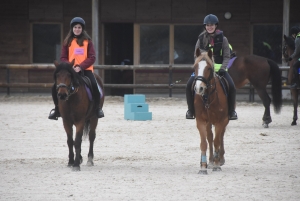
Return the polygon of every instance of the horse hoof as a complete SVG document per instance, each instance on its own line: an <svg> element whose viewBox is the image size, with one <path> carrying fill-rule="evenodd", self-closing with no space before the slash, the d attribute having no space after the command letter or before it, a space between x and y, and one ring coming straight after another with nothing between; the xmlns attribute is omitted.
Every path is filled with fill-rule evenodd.
<svg viewBox="0 0 300 201"><path fill-rule="evenodd" d="M221 158L223 159L220 159L220 166L224 165L225 163L225 158Z"/></svg>
<svg viewBox="0 0 300 201"><path fill-rule="evenodd" d="M80 167L78 166L74 167L73 166L72 171L80 171Z"/></svg>
<svg viewBox="0 0 300 201"><path fill-rule="evenodd" d="M68 163L67 167L68 166L69 167L73 167L74 163Z"/></svg>
<svg viewBox="0 0 300 201"><path fill-rule="evenodd" d="M222 171L221 167L213 167L213 171Z"/></svg>
<svg viewBox="0 0 300 201"><path fill-rule="evenodd" d="M291 124L291 126L293 126L297 125L296 121L293 121Z"/></svg>
<svg viewBox="0 0 300 201"><path fill-rule="evenodd" d="M264 128L269 128L268 124L264 122L263 124L262 124Z"/></svg>
<svg viewBox="0 0 300 201"><path fill-rule="evenodd" d="M207 175L207 173L208 175L207 170L199 170L198 174Z"/></svg>
<svg viewBox="0 0 300 201"><path fill-rule="evenodd" d="M209 169L213 169L213 165L214 167L213 163L209 162L208 166L206 167Z"/></svg>
<svg viewBox="0 0 300 201"><path fill-rule="evenodd" d="M87 161L87 166L94 166L94 162L92 161Z"/></svg>

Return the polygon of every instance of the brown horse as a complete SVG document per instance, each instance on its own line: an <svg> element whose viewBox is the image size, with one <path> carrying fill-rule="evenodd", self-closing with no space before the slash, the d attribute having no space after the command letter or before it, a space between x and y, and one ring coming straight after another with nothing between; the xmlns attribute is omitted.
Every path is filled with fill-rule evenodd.
<svg viewBox="0 0 300 201"><path fill-rule="evenodd" d="M207 53L201 53L198 47L195 53L197 57L194 64L195 78L194 88L195 92L194 104L195 110L196 124L200 134L200 141L201 157L199 174L207 174L207 168L213 168L213 171L220 171L222 167L219 167L225 163L224 153L225 154L223 137L227 126L229 122L228 115L228 107L227 98L218 75L214 73L212 57L212 53L210 49ZM209 163L207 163L206 153L207 149L207 140L209 145ZM212 125L215 125L215 138L213 139Z"/></svg>
<svg viewBox="0 0 300 201"><path fill-rule="evenodd" d="M295 42L293 38L288 36L284 35L284 41L285 43L283 49L283 55L286 61L287 63L288 61L288 59L295 49ZM294 108L293 115L293 120L291 124L293 127L293 125L297 125L297 121L298 117L297 113L298 103L299 88L297 89L291 89L291 95L293 103ZM292 80L294 75L293 70L293 65L295 61L295 59L291 61L290 60L289 65L290 67L288 75L288 83L290 84Z"/></svg>
<svg viewBox="0 0 300 201"><path fill-rule="evenodd" d="M59 63L55 61L54 63L56 67L54 74L55 83L57 87L58 105L59 109L67 136L67 142L69 150L69 159L68 166L73 166L73 171L80 171L80 164L82 163L81 148L81 144L83 135L89 135L90 146L89 148L87 165L92 167L93 163L93 159L94 155L93 150L93 145L96 135L95 131L98 123L98 119L95 111L98 106L94 104L94 102L90 100L89 95L89 90L86 86L81 75L75 72L73 68L74 61L70 63ZM95 76L101 88L103 89L103 84L101 78L95 74ZM76 132L75 141L73 141L73 124L76 128ZM102 108L104 101L104 93L101 98L100 105ZM73 145L75 149L75 161L74 156Z"/></svg>
<svg viewBox="0 0 300 201"><path fill-rule="evenodd" d="M270 111L270 105L272 101L275 113L280 113L282 105L282 93L281 72L277 64L273 61L269 59L262 57L254 55L247 55L249 56L241 57L239 56L232 59L230 63L233 62L231 66L229 66L228 72L233 80L236 88L241 88L246 84L250 82L256 90L258 94L262 101L265 108L264 114L262 119L263 123L262 125L266 128L268 128L268 124L272 122ZM271 78L272 89L271 87L272 96L272 100L269 96L266 89L268 83Z"/></svg>

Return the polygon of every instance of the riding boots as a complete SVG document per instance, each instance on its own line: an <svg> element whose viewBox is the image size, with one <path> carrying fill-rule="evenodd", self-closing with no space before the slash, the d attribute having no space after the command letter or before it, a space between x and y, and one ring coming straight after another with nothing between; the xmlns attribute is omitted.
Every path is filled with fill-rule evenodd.
<svg viewBox="0 0 300 201"><path fill-rule="evenodd" d="M48 118L48 119L57 120L59 119L57 118L61 116L59 112L59 110L57 106L55 106L55 108L51 110L49 115Z"/></svg>
<svg viewBox="0 0 300 201"><path fill-rule="evenodd" d="M193 82L194 82L194 78L196 77L192 76L191 76L187 83L186 92L186 98L188 107L188 111L186 113L186 119L195 119L194 112L194 98L193 91L191 90Z"/></svg>
<svg viewBox="0 0 300 201"><path fill-rule="evenodd" d="M223 75L228 82L229 86L228 102L229 120L236 120L238 119L237 114L235 111L236 95L236 89L232 79L231 78L227 71L225 71L224 70Z"/></svg>

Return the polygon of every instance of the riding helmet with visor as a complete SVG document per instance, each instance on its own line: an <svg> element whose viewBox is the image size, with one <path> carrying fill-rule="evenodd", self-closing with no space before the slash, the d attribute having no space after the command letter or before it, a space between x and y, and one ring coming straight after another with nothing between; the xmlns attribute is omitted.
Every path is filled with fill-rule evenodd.
<svg viewBox="0 0 300 201"><path fill-rule="evenodd" d="M219 21L217 17L218 16L212 15L214 14L210 14L208 15L204 18L203 25L205 26L207 24L213 24L218 25Z"/></svg>
<svg viewBox="0 0 300 201"><path fill-rule="evenodd" d="M79 17L75 17L71 20L70 25L72 29L76 24L81 24L83 30L85 26L85 20L84 22L83 18Z"/></svg>
<svg viewBox="0 0 300 201"><path fill-rule="evenodd" d="M300 28L297 26L293 26L290 31L291 36L292 35L295 34L296 35L300 32Z"/></svg>

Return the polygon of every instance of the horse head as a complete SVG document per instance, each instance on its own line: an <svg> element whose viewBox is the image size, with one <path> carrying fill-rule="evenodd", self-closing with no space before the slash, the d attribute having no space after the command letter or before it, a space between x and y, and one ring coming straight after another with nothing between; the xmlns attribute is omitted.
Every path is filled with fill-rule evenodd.
<svg viewBox="0 0 300 201"><path fill-rule="evenodd" d="M73 68L74 63L74 59L71 63L67 62L63 62L59 63L56 61L54 61L54 66L55 64L56 69L54 73L54 78L56 86L57 94L58 98L62 100L68 100L69 96L76 92L79 86L79 78L78 80L79 75L75 72Z"/></svg>
<svg viewBox="0 0 300 201"><path fill-rule="evenodd" d="M284 44L282 52L284 57L285 61L288 62L288 59L290 55L294 52L295 48L295 44L294 39L290 36L288 36L284 35Z"/></svg>
<svg viewBox="0 0 300 201"><path fill-rule="evenodd" d="M204 95L206 89L211 88L211 84L210 83L213 77L213 60L212 51L210 50L207 52L205 52L201 53L199 47L196 51L196 55L197 57L194 64L195 78L195 82L194 89L195 93L201 95L201 96Z"/></svg>

